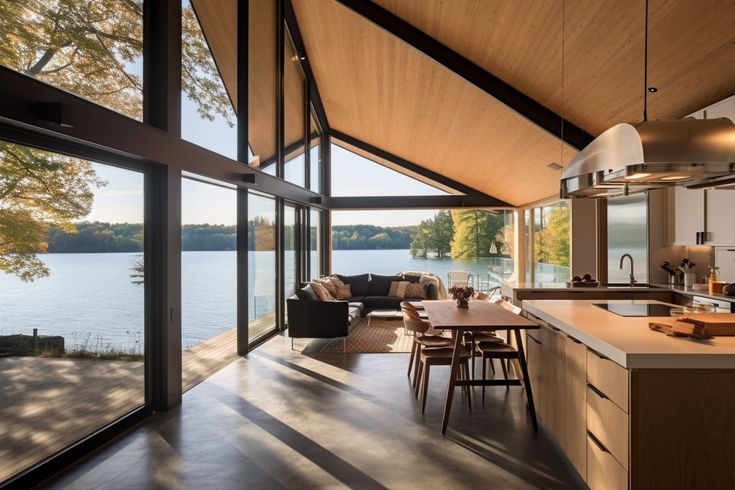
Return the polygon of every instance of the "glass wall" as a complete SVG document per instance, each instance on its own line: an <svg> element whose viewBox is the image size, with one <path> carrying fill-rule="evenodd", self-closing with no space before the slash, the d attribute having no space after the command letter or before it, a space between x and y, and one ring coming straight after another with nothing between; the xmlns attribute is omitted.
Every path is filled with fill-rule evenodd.
<svg viewBox="0 0 735 490"><path fill-rule="evenodd" d="M534 282L544 282L549 283L569 281L571 277L570 260L570 227L571 207L568 201L561 201L548 205L532 209L532 224L533 262L532 261L533 278Z"/></svg>
<svg viewBox="0 0 735 490"><path fill-rule="evenodd" d="M310 138L309 136L310 146L310 190L319 193L323 192L322 188L323 162L322 132L312 111L310 119Z"/></svg>
<svg viewBox="0 0 735 490"><path fill-rule="evenodd" d="M285 299L295 294L299 279L299 244L300 238L298 229L299 223L299 211L296 207L286 204L284 208L283 220L284 224L284 309L285 312Z"/></svg>
<svg viewBox="0 0 735 490"><path fill-rule="evenodd" d="M275 315L277 282L276 261L276 202L274 198L251 192L248 196L248 277L249 338L250 342L274 330L276 326L276 319Z"/></svg>
<svg viewBox="0 0 735 490"><path fill-rule="evenodd" d="M182 63L181 128L182 138L205 148L233 159L237 159L237 141L236 116L233 103L236 89L236 73L235 58L226 54L233 47L222 44L209 45L203 33L196 13L189 0L182 0ZM236 3L218 5L220 9L231 8L230 12L220 14L223 18L236 19ZM205 26L209 30L217 29L217 25ZM201 8L208 4L201 2L196 5ZM212 15L201 17L212 20ZM228 75L224 80L220 74Z"/></svg>
<svg viewBox="0 0 735 490"><path fill-rule="evenodd" d="M182 279L182 344L184 360L192 353L191 348L216 336L229 335L234 339L237 320L237 267L236 242L237 190L226 184L215 184L184 178L182 182L182 253L181 257ZM184 378L187 378L187 363L184 361Z"/></svg>
<svg viewBox="0 0 735 490"><path fill-rule="evenodd" d="M305 78L301 66L301 62L286 27L284 31L284 142L285 180L300 186L305 187L305 150L304 146L305 136Z"/></svg>
<svg viewBox="0 0 735 490"><path fill-rule="evenodd" d="M310 213L309 248L310 246L309 263L309 279L313 280L319 278L323 269L321 260L323 247L322 238L322 220L323 212L311 208Z"/></svg>
<svg viewBox="0 0 735 490"><path fill-rule="evenodd" d="M391 196L446 195L446 192L394 170L335 144L331 144L330 148L331 156L331 192L333 196Z"/></svg>
<svg viewBox="0 0 735 490"><path fill-rule="evenodd" d="M405 211L401 210L381 211L332 211L332 268L334 273L347 274L369 273L388 275L409 271L430 272L447 281L449 271L463 271L472 274L472 282L479 290L487 290L513 277L515 270L513 255L513 212L508 210L462 210Z"/></svg>
<svg viewBox="0 0 735 490"><path fill-rule="evenodd" d="M143 0L94 2L83 0L61 1L0 1L0 64L84 98L135 119L142 120L143 82Z"/></svg>
<svg viewBox="0 0 735 490"><path fill-rule="evenodd" d="M252 155L249 160L251 166L258 167L262 165L266 172L275 175L276 143L276 85L278 77L277 64L277 50L276 46L277 32L276 0L249 0L249 12L248 95L248 134L250 151Z"/></svg>
<svg viewBox="0 0 735 490"><path fill-rule="evenodd" d="M8 143L0 142L0 355L0 483L20 471L48 457L145 403L144 355L145 351L144 298L144 174Z"/></svg>

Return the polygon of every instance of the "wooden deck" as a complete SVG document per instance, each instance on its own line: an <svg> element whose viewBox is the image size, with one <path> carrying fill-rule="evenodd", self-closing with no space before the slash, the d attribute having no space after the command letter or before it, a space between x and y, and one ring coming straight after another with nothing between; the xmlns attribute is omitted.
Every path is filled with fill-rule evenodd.
<svg viewBox="0 0 735 490"><path fill-rule="evenodd" d="M144 403L144 366L142 362L108 361L30 357L0 357L0 483L13 475L42 460ZM237 359L236 329L232 329L182 352L182 389L187 391ZM250 338L254 339L273 330L274 318L272 314L249 323Z"/></svg>

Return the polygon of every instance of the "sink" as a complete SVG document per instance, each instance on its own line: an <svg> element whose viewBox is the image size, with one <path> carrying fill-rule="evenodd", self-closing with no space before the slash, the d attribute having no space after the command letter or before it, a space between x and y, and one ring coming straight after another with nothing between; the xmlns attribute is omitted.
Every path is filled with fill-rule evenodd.
<svg viewBox="0 0 735 490"><path fill-rule="evenodd" d="M632 286L628 283L609 283L604 287L613 288L629 288L627 289L639 288L646 289L644 288L653 289L658 288L658 286L645 283L637 283Z"/></svg>

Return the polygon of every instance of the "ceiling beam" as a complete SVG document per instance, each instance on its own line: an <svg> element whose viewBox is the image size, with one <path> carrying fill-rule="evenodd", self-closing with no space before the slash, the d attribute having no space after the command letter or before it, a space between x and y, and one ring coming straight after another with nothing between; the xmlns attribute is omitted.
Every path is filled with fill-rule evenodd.
<svg viewBox="0 0 735 490"><path fill-rule="evenodd" d="M349 210L382 209L386 210L405 209L442 209L465 208L513 208L506 203L497 199L487 196L449 195L441 195L437 196L372 196L350 197L332 197L328 198L327 208L334 210Z"/></svg>
<svg viewBox="0 0 735 490"><path fill-rule="evenodd" d="M355 137L333 129L329 133L330 137L343 142L388 161L403 169L421 176L429 180L469 196L487 199L497 202L499 206L510 206L509 204L494 197L440 174L427 169L425 167L409 161L363 141Z"/></svg>
<svg viewBox="0 0 735 490"><path fill-rule="evenodd" d="M414 48L485 92L535 125L580 151L595 138L590 134L560 116L474 63L372 1L358 0L336 0L341 4Z"/></svg>

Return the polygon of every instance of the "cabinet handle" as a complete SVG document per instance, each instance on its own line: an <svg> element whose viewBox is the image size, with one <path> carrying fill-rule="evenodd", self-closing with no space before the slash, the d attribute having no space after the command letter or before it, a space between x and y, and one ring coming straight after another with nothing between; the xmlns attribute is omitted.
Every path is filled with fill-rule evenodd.
<svg viewBox="0 0 735 490"><path fill-rule="evenodd" d="M533 337L534 336L528 335L527 334L527 338L529 338L535 342L540 345L543 345L542 342L541 342Z"/></svg>
<svg viewBox="0 0 735 490"><path fill-rule="evenodd" d="M608 360L608 358L592 349L588 349L589 353L590 352L597 357L603 360Z"/></svg>
<svg viewBox="0 0 735 490"><path fill-rule="evenodd" d="M549 323L548 327L554 331L559 332L560 330L560 329L550 324Z"/></svg>
<svg viewBox="0 0 735 490"><path fill-rule="evenodd" d="M568 338L573 342L578 344L582 344L583 343L574 337L573 336L567 335Z"/></svg>
<svg viewBox="0 0 735 490"><path fill-rule="evenodd" d="M608 399L608 397L601 391L593 385L589 383L588 382L587 387L599 396L600 398L604 399Z"/></svg>
<svg viewBox="0 0 735 490"><path fill-rule="evenodd" d="M588 436L598 448L602 451L606 453L609 453L609 451L597 438L592 432L588 431L587 432Z"/></svg>

